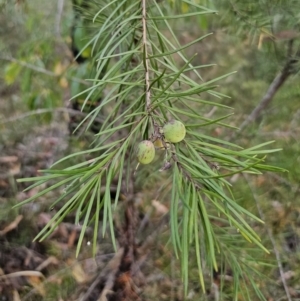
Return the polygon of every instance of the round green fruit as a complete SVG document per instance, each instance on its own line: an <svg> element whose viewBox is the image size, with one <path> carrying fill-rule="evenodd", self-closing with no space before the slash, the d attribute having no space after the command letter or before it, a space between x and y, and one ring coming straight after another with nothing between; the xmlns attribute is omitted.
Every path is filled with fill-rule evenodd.
<svg viewBox="0 0 300 301"><path fill-rule="evenodd" d="M163 133L166 140L167 141L173 143L177 143L181 141L185 138L186 132L186 130L184 125L182 122L175 120L171 120L163 126Z"/></svg>
<svg viewBox="0 0 300 301"><path fill-rule="evenodd" d="M142 164L148 164L152 162L155 156L155 148L154 144L150 141L149 140L145 140L141 142L140 142L137 147L137 157L138 161Z"/></svg>

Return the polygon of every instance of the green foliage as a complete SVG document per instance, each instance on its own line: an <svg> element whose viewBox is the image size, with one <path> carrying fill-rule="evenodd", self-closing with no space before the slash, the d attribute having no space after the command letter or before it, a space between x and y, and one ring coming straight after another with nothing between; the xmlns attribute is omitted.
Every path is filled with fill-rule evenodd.
<svg viewBox="0 0 300 301"><path fill-rule="evenodd" d="M102 215L102 237L109 228L112 241L116 247L113 218L121 193L130 193L134 177L138 178L147 166L136 169L135 147L141 140L162 141L160 151L164 153L164 159L155 160L156 173L161 170L160 178L165 181L170 199L170 218L171 240L176 256L180 258L182 277L186 294L188 289L191 253L195 252L197 269L201 286L205 291L205 275L212 277L213 271L224 271L224 266L233 269L234 293L235 299L242 290L245 299L251 300L247 287L250 281L258 298L264 299L255 284L256 262L247 252L249 245L259 247L263 252L267 252L253 226L262 221L239 204L233 195L229 176L242 173L258 175L266 171L277 172L283 169L267 165L265 161L267 155L279 150L269 148L269 142L250 147L245 149L231 142L205 134L203 129L214 126L234 128L224 121L230 114L214 119L204 116L204 108L212 106L228 110L221 100L224 96L218 92L216 84L232 74L226 74L206 81L202 79L201 72L204 65L192 65L197 54L187 58L184 50L210 35L204 35L185 45L181 45L173 29L173 23L215 13L215 11L188 0L170 2L164 1L145 1L147 5L144 10L140 2L135 0L102 1L101 9L94 12L92 20L98 29L81 49L90 49L97 69L89 81L92 85L75 96L84 97L83 110L95 96L103 95L101 104L90 112L78 127L86 125L86 131L100 114L104 119L99 132L95 137L90 149L69 155L57 162L51 169L42 171L43 175L35 178L20 179L19 182L34 182L28 190L46 183L50 185L17 206L36 200L59 187L64 187L64 193L50 206L62 205L36 239L44 240L69 213L76 212L75 224L83 224L77 248L77 255L80 250L87 226L94 224L93 251L95 255L98 237L100 215ZM186 125L187 134L184 140L176 144L166 142L161 128L171 119L179 120ZM60 169L59 165L66 165L72 159L86 154L93 155L92 159ZM116 195L112 200L110 187L117 182Z"/></svg>
<svg viewBox="0 0 300 301"><path fill-rule="evenodd" d="M300 8L300 3L296 0L275 0L271 2L260 0L256 1L250 0L241 1L235 0L224 1L220 0L213 0L209 1L199 1L202 2L209 2L208 5L218 9L220 18L209 23L212 28L216 26L223 29L231 38L231 43L235 43L238 48L237 44L246 43L249 47L257 50L250 53L251 57L249 66L246 66L247 72L251 72L259 77L265 77L270 82L274 79L275 75L280 71L288 59L294 58L299 62L300 38L299 40L299 17L298 12ZM299 63L294 65L294 73L299 73ZM249 50L246 47L245 51Z"/></svg>
<svg viewBox="0 0 300 301"><path fill-rule="evenodd" d="M23 103L31 110L45 108L50 110L61 104L61 74L57 73L57 68L60 57L59 53L52 52L56 44L56 39L52 32L45 26L37 27L36 24L41 24L41 19L44 18L44 9L51 9L51 4L44 5L43 9L39 10L39 3L36 8L31 6L30 3L18 3L18 10L14 9L12 2L5 6L6 10L6 22L11 22L11 39L5 38L5 32L2 36L5 42L1 50L1 54L0 59L5 62L4 80L7 85L18 84L21 90ZM36 10L34 16L22 13L25 11L31 11ZM25 37L30 37L26 41ZM52 114L48 114L49 119ZM51 24L46 25L51 27Z"/></svg>

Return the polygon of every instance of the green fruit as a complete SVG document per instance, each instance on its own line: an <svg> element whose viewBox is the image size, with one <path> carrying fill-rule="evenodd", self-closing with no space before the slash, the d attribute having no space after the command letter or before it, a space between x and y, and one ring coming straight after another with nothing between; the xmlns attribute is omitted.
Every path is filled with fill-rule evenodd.
<svg viewBox="0 0 300 301"><path fill-rule="evenodd" d="M137 147L137 157L138 161L142 164L148 164L152 162L155 156L155 148L154 144L150 141L149 140L145 140L141 142L140 142Z"/></svg>
<svg viewBox="0 0 300 301"><path fill-rule="evenodd" d="M186 132L186 130L184 124L181 122L176 120L172 120L170 121L164 125L163 129L163 133L166 140L167 141L173 143L177 143L181 141L185 138Z"/></svg>

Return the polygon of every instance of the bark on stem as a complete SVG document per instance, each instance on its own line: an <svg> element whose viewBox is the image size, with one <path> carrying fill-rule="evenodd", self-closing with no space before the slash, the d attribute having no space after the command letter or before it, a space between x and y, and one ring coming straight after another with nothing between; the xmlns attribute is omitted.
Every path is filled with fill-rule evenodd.
<svg viewBox="0 0 300 301"><path fill-rule="evenodd" d="M260 102L246 119L241 125L239 131L240 132L242 132L247 126L258 118L261 113L268 105L272 100L274 96L279 89L287 79L291 73L288 69L289 68L284 68L281 73L277 75L269 87L269 88L264 96Z"/></svg>
<svg viewBox="0 0 300 301"><path fill-rule="evenodd" d="M144 61L145 75L145 83L146 103L146 110L149 110L151 103L150 85L149 68L148 61L147 42L147 34L146 15L146 0L142 0L142 23L143 33L143 37L142 42L143 40Z"/></svg>
<svg viewBox="0 0 300 301"><path fill-rule="evenodd" d="M290 75L293 74L293 66L297 61L297 59L291 57L292 52L293 40L290 40L288 43L287 60L282 70L275 78L269 87L266 93L260 102L246 119L241 125L238 132L235 134L238 134L242 132L248 125L257 119L262 112L269 104L272 100L274 96ZM296 57L300 56L297 52Z"/></svg>

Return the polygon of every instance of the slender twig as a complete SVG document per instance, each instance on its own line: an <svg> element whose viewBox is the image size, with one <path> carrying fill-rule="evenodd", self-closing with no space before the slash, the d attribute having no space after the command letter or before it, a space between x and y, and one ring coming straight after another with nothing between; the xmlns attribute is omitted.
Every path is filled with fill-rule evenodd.
<svg viewBox="0 0 300 301"><path fill-rule="evenodd" d="M8 278L13 278L23 276L29 276L45 278L45 277L41 272L37 271L30 270L26 270L24 271L20 271L9 273L11 274L0 275L0 280Z"/></svg>
<svg viewBox="0 0 300 301"><path fill-rule="evenodd" d="M294 63L296 62L295 58L291 57L293 41L294 40L290 40L288 46L287 56L287 60L281 72L276 76L271 84L268 89L266 93L259 103L241 125L239 128L239 131L235 134L238 134L242 132L247 126L258 118L262 112L270 103L279 89L293 72L292 68Z"/></svg>
<svg viewBox="0 0 300 301"><path fill-rule="evenodd" d="M105 295L107 295L112 287L117 272L123 255L124 253L124 248L120 248L115 254L113 258L111 259L107 265L96 278L92 284L81 299L81 301L83 301L88 300L88 299L92 293L98 286L103 284L104 286L101 293L101 298L103 298L99 300L105 300ZM100 283L104 280L105 278L105 283Z"/></svg>
<svg viewBox="0 0 300 301"><path fill-rule="evenodd" d="M288 68L284 68L281 73L277 75L269 87L269 88L264 96L260 102L246 119L241 125L239 128L239 132L242 132L247 126L258 118L261 113L267 106L272 100L274 96L279 89L283 84L289 76L291 74L288 70Z"/></svg>
<svg viewBox="0 0 300 301"><path fill-rule="evenodd" d="M146 110L149 110L150 108L151 103L150 84L149 68L148 61L147 42L147 34L146 15L146 0L142 0L142 20L143 38L143 42L142 40L144 51L144 60L145 76L146 104Z"/></svg>
<svg viewBox="0 0 300 301"><path fill-rule="evenodd" d="M281 279L286 295L288 301L292 301L292 300L286 280L284 273L283 267L281 261L280 254L276 246L276 243L271 230L268 226L266 226L266 230L273 247L274 252L275 254L278 267L280 274ZM265 217L262 209L259 203L259 201L249 182L247 175L243 175L246 181L253 196L259 214L261 219L265 221Z"/></svg>

